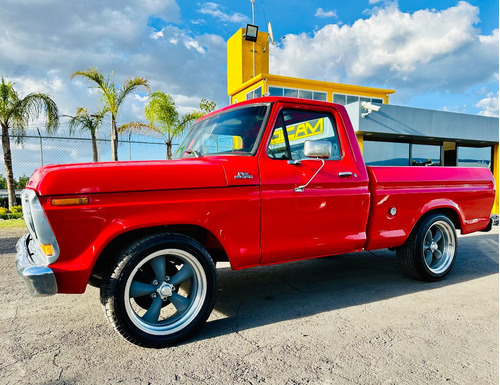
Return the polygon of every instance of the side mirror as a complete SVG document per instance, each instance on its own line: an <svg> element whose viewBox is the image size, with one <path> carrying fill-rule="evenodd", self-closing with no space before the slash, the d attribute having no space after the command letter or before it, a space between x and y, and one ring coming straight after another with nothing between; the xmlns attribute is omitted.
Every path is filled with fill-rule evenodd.
<svg viewBox="0 0 500 385"><path fill-rule="evenodd" d="M307 140L304 144L304 156L310 158L316 158L327 159L331 157L332 153L332 146L331 142L327 141L313 141Z"/></svg>

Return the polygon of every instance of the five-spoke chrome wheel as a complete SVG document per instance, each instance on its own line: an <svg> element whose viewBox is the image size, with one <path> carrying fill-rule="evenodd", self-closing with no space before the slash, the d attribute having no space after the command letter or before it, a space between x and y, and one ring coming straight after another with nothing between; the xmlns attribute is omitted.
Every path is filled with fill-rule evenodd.
<svg viewBox="0 0 500 385"><path fill-rule="evenodd" d="M436 222L429 228L424 237L423 253L425 262L430 271L436 274L440 274L448 269L454 258L456 248L455 243L455 230L451 228L447 222L441 221Z"/></svg>
<svg viewBox="0 0 500 385"><path fill-rule="evenodd" d="M174 333L180 330L196 316L202 306L207 293L207 282L200 262L191 254L179 249L164 249L155 252L145 258L134 268L127 281L124 292L125 306L129 317L138 328L150 334L163 334Z"/></svg>
<svg viewBox="0 0 500 385"><path fill-rule="evenodd" d="M456 257L457 249L457 242L455 226L451 220L444 214L431 214L423 219L411 234L405 244L397 249L397 259L400 266L404 273L410 277L428 281L435 281L440 279L447 275L453 266Z"/></svg>
<svg viewBox="0 0 500 385"><path fill-rule="evenodd" d="M109 276L103 282L101 289L102 302L109 320L118 332L128 340L141 346L162 347L174 344L187 338L204 324L214 306L216 278L214 265L210 256L204 247L193 239L180 234L169 233L148 236L135 242L121 253Z"/></svg>

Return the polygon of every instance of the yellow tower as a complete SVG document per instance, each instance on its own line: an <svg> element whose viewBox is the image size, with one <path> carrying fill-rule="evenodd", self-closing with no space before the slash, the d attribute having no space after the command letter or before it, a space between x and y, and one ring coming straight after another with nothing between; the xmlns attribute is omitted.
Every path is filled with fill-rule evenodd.
<svg viewBox="0 0 500 385"><path fill-rule="evenodd" d="M245 34L246 30L242 28L235 33L227 42L227 86L228 94L231 95L246 82L259 74L269 74L269 43L268 34L263 32L258 32L257 41L253 42L245 39Z"/></svg>

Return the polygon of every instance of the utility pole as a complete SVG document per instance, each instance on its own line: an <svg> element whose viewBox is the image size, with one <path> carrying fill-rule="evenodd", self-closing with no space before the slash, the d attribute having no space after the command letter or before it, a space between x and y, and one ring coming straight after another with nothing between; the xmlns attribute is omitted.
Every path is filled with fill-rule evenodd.
<svg viewBox="0 0 500 385"><path fill-rule="evenodd" d="M255 42L253 42L252 45L253 64L253 77L257 76L256 75L255 55ZM252 24L255 25L255 0L250 0L252 5Z"/></svg>

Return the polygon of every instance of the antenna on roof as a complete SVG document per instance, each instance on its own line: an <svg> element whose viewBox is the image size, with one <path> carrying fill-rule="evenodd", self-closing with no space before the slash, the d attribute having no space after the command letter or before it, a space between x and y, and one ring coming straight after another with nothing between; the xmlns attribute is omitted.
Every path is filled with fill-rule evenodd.
<svg viewBox="0 0 500 385"><path fill-rule="evenodd" d="M275 46L276 45L282 40L286 38L286 36L281 37L278 41L276 41L274 40L274 36L272 28L271 22L268 22L268 28L269 40L271 43L271 44Z"/></svg>
<svg viewBox="0 0 500 385"><path fill-rule="evenodd" d="M271 44L275 45L274 44L274 38L271 22L268 22L268 32Z"/></svg>

